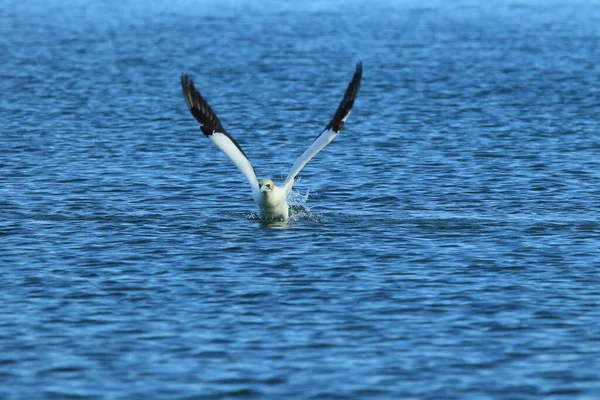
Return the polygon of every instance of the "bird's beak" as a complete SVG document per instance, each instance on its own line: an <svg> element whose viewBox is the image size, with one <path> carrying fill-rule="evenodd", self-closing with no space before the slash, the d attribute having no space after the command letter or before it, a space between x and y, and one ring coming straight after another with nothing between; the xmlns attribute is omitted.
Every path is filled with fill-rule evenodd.
<svg viewBox="0 0 600 400"><path fill-rule="evenodd" d="M269 192L270 189L269 188L267 185L263 185L260 189L261 192Z"/></svg>

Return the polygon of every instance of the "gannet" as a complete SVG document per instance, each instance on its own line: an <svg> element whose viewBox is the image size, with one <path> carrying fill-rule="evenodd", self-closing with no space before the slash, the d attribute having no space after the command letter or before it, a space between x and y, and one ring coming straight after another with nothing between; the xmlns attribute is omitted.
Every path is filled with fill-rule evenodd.
<svg viewBox="0 0 600 400"><path fill-rule="evenodd" d="M261 217L286 221L289 217L289 206L287 202L287 197L293 186L295 177L306 164L320 151L335 138L342 128L351 111L360 88L362 73L362 62L358 62L353 77L346 90L344 96L331 120L303 154L296 160L282 185L278 186L269 178L258 180L254 168L238 142L225 130L216 114L195 87L192 79L184 72L181 76L181 84L184 98L191 113L199 123L201 131L209 139L232 160L249 182L252 190L252 196L260 210Z"/></svg>

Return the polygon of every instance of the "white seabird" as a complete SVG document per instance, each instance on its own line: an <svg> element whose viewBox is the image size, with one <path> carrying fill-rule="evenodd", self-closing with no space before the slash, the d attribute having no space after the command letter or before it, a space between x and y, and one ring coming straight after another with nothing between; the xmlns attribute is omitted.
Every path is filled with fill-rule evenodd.
<svg viewBox="0 0 600 400"><path fill-rule="evenodd" d="M272 179L265 179L257 180L255 170L239 144L223 127L219 119L206 101L196 89L192 79L183 72L181 76L181 82L184 98L192 114L200 124L200 128L204 135L212 140L216 146L228 156L241 171L251 185L253 198L260 209L261 216L268 218L287 220L289 216L289 207L287 201L287 197L293 186L295 177L306 164L321 150L335 138L342 128L351 111L360 88L362 73L362 61L356 64L355 72L333 117L322 132L317 136L309 147L295 162L286 178L281 186L275 185Z"/></svg>

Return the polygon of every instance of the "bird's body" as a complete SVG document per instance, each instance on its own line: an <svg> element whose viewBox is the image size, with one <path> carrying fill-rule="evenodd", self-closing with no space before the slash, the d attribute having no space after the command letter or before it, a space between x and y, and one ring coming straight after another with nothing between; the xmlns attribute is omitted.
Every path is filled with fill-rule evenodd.
<svg viewBox="0 0 600 400"><path fill-rule="evenodd" d="M289 206L287 202L287 197L293 186L295 177L306 164L321 150L335 138L343 126L345 121L349 115L359 91L362 74L362 63L359 62L356 67L356 71L334 116L325 129L317 136L309 147L296 161L287 177L281 186L276 186L272 179L257 179L254 169L238 142L224 129L219 119L206 101L195 88L194 83L186 74L182 74L181 83L185 100L192 114L200 124L201 131L219 148L229 157L245 176L251 186L253 199L259 207L261 216L272 219L288 220L289 216Z"/></svg>
<svg viewBox="0 0 600 400"><path fill-rule="evenodd" d="M288 192L282 187L276 186L271 179L262 179L259 183L259 190L253 190L253 199L259 207L262 217L287 220L289 216L289 207L287 201L287 196Z"/></svg>

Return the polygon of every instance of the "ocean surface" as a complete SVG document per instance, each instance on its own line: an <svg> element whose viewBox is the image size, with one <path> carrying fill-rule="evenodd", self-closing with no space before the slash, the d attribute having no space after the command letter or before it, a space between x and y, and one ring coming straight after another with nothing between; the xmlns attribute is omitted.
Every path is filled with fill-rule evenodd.
<svg viewBox="0 0 600 400"><path fill-rule="evenodd" d="M600 399L600 2L588 0L444 1L440 0L170 1L3 0L0 9L0 399ZM251 159L259 176L282 182L292 164L331 118L359 60L364 62L363 88L341 134L302 170L291 198L294 214L287 224L260 220L245 177L202 134L181 97L180 73L187 72Z"/></svg>

